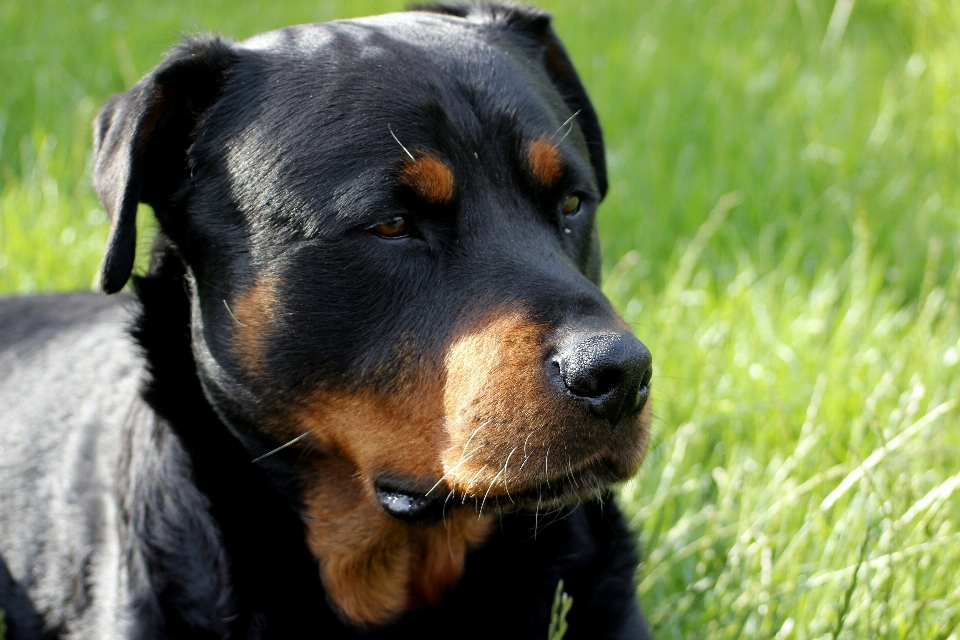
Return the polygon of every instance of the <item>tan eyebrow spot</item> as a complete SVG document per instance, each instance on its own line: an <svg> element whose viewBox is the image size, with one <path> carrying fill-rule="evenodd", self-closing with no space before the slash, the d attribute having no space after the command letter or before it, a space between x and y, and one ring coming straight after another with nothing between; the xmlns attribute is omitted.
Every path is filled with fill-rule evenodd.
<svg viewBox="0 0 960 640"><path fill-rule="evenodd" d="M400 172L400 179L412 188L421 199L433 204L447 204L453 199L454 187L454 179L453 172L447 164L432 155L422 155L417 160L411 159L407 160Z"/></svg>
<svg viewBox="0 0 960 640"><path fill-rule="evenodd" d="M553 186L561 177L564 169L562 159L558 148L548 138L540 138L530 143L527 150L527 159L531 175L538 186L546 188Z"/></svg>

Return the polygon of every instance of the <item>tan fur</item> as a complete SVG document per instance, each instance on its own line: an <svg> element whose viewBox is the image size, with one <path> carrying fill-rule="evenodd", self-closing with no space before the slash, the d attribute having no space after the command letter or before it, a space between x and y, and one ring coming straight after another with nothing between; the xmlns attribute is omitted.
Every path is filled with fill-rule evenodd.
<svg viewBox="0 0 960 640"><path fill-rule="evenodd" d="M414 190L421 199L433 204L447 204L453 200L455 182L453 172L447 164L434 156L429 154L422 154L415 160L410 158L403 166L400 173L400 179Z"/></svg>
<svg viewBox="0 0 960 640"><path fill-rule="evenodd" d="M589 418L583 408L567 401L548 379L546 328L530 321L518 313L495 314L484 324L454 342L447 352L444 397L447 430L453 445L444 452L443 461L448 480L459 492L480 497L509 496L511 489L526 488L579 469L601 458L624 479L634 474L642 459L645 443L638 440L647 429L649 419L637 419L624 425L629 437L614 438L607 422Z"/></svg>
<svg viewBox="0 0 960 640"><path fill-rule="evenodd" d="M589 486L590 477L575 475L585 465L600 459L623 480L631 476L643 458L650 416L648 408L632 421L622 421L615 435L609 423L590 417L584 408L568 400L552 385L547 364L550 327L529 320L521 310L501 310L452 336L439 370L423 370L401 357L395 375L401 388L389 394L367 389L344 391L326 388L291 402L291 413L270 427L277 440L286 441L307 432L312 436L293 446L302 449L306 490L304 519L309 547L319 562L325 589L345 619L364 628L391 622L408 610L435 604L460 580L468 550L482 544L493 527L494 501L510 501L510 491L534 489L559 477L582 477L584 495L600 486ZM441 522L411 524L395 519L382 510L373 482L384 475L409 478L443 496L455 489L461 496L450 501ZM239 318L253 329L249 335L241 331L238 343L248 358L262 347L262 336L268 335L272 296L268 282L261 282L241 298ZM476 507L486 505L479 518Z"/></svg>
<svg viewBox="0 0 960 640"><path fill-rule="evenodd" d="M452 508L441 523L426 525L411 525L393 518L383 510L369 480L341 457L319 459L311 470L308 484L312 488L307 497L307 541L312 553L319 559L324 586L345 619L363 628L387 623L408 610L436 604L459 580L468 549L480 545L491 530L492 518L488 515L480 518L471 510Z"/></svg>
<svg viewBox="0 0 960 640"><path fill-rule="evenodd" d="M370 393L340 394L321 392L299 412L296 420L320 441L328 454L317 459L307 483L313 489L307 503L308 544L321 564L321 574L327 591L346 619L363 627L386 623L412 608L434 604L460 579L467 550L483 541L490 528L491 516L479 518L472 508L464 509L455 500L442 521L431 525L411 525L392 518L382 508L371 483L384 471L436 482L443 474L437 450L447 446L438 385L421 382L407 392L384 397ZM449 489L442 486L436 490L445 496Z"/></svg>
<svg viewBox="0 0 960 640"><path fill-rule="evenodd" d="M253 286L231 303L228 308L236 324L234 336L233 354L250 374L259 374L263 372L263 359L265 347L273 324L276 305L276 282L270 276L261 276Z"/></svg>
<svg viewBox="0 0 960 640"><path fill-rule="evenodd" d="M493 529L494 517L489 513L479 517L471 510L453 511L443 526L426 528L415 531L412 540L414 547L412 551L413 566L419 569L410 572L408 608L417 609L438 604L449 589L458 582L464 567L466 552L481 545Z"/></svg>
<svg viewBox="0 0 960 640"><path fill-rule="evenodd" d="M554 185L563 175L564 167L560 151L553 142L546 138L539 138L530 143L527 150L527 161L531 176L536 184L543 188L548 188Z"/></svg>

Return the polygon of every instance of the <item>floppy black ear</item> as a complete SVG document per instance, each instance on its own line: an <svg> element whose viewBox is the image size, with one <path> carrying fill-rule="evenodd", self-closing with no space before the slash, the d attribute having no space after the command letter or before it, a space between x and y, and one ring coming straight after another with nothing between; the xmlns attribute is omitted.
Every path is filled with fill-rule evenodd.
<svg viewBox="0 0 960 640"><path fill-rule="evenodd" d="M100 272L101 287L107 294L121 290L131 275L136 249L136 214L139 201L147 203L156 209L166 201L189 174L187 152L193 131L201 115L218 95L235 56L230 44L217 37L206 37L189 41L173 49L163 62L127 92L112 97L97 116L94 125L94 159L93 182L102 203L111 219L111 228Z"/></svg>
<svg viewBox="0 0 960 640"><path fill-rule="evenodd" d="M571 111L578 114L576 119L586 140L590 161L594 171L601 197L606 194L608 186L603 138L597 114L565 49L552 28L550 14L535 7L505 3L492 3L479 5L454 3L437 3L411 6L412 10L427 11L470 19L477 18L501 26L507 31L535 45L535 49L542 58L542 63L549 77Z"/></svg>

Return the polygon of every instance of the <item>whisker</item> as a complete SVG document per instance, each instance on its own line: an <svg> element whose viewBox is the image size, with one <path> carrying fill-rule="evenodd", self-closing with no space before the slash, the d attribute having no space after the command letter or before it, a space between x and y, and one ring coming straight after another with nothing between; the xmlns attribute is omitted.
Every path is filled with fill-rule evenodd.
<svg viewBox="0 0 960 640"><path fill-rule="evenodd" d="M525 439L523 447L524 459L519 468L517 472L522 471L524 465L529 458L532 453L530 454L527 453L527 443L530 438L534 433L532 430Z"/></svg>
<svg viewBox="0 0 960 640"><path fill-rule="evenodd" d="M539 519L539 515L540 509L542 502L542 492L539 484L538 486L538 497L537 506L535 510L535 520L534 533L533 537L536 541L538 531Z"/></svg>
<svg viewBox="0 0 960 640"><path fill-rule="evenodd" d="M466 458L462 457L458 463L444 473L441 477L425 494L425 496L429 496L436 488L464 463L472 459L474 454L482 448L482 445L481 445L470 452L470 453Z"/></svg>
<svg viewBox="0 0 960 640"><path fill-rule="evenodd" d="M274 454L292 445L307 436L309 432L305 432L299 436L280 446L256 458L251 461L253 463L259 462L265 458Z"/></svg>
<svg viewBox="0 0 960 640"><path fill-rule="evenodd" d="M449 526L445 518L447 504L451 497L455 494L455 490L451 490L448 494L444 501L441 511L442 520L445 528L449 531Z"/></svg>
<svg viewBox="0 0 960 640"><path fill-rule="evenodd" d="M315 451L319 449L319 444L315 441L311 441L306 444L300 451L298 458L298 460L302 460L311 454Z"/></svg>
<svg viewBox="0 0 960 640"><path fill-rule="evenodd" d="M567 461L567 465L568 469L567 474L574 486L579 490L579 485L573 473L569 455L566 456Z"/></svg>
<svg viewBox="0 0 960 640"><path fill-rule="evenodd" d="M549 474L548 465L550 449L550 446L548 446L545 457L545 461L544 476L547 486L550 487Z"/></svg>
<svg viewBox="0 0 960 640"><path fill-rule="evenodd" d="M231 318L240 326L247 328L249 325L242 323L232 311L227 303L226 299L222 299L223 304Z"/></svg>
<svg viewBox="0 0 960 640"><path fill-rule="evenodd" d="M388 122L388 129L391 135L394 139L401 147L410 159L416 162L416 158L412 154L399 140L392 130L391 126Z"/></svg>
<svg viewBox="0 0 960 640"><path fill-rule="evenodd" d="M478 521L482 516L482 512L487 498L489 494L496 482L503 472L504 471L499 471L494 477L491 481L481 503L479 512L478 517Z"/></svg>
<svg viewBox="0 0 960 640"><path fill-rule="evenodd" d="M522 469L528 459L529 461L530 456L532 456L532 451L531 453L527 455L523 461L518 469L518 472L523 470Z"/></svg>
<svg viewBox="0 0 960 640"><path fill-rule="evenodd" d="M470 444L472 440L483 427L489 425L494 420L491 418L485 422L480 424L474 431L465 443L462 450L461 459L465 454L467 448Z"/></svg>
<svg viewBox="0 0 960 640"><path fill-rule="evenodd" d="M507 495L511 502L514 502L510 494L507 479L507 469L510 457L511 457L518 447L514 447L508 455L505 461L503 470L503 474L505 489Z"/></svg>
<svg viewBox="0 0 960 640"><path fill-rule="evenodd" d="M467 485L468 487L471 486L476 479L482 472L486 470L486 464L484 464L475 474L471 479ZM464 504L468 496L465 492L462 504Z"/></svg>
<svg viewBox="0 0 960 640"><path fill-rule="evenodd" d="M550 138L551 142L556 136L565 126L570 125L566 132L555 144L555 146L559 144L572 130L573 127L572 122L580 113L582 111L578 109L577 111L572 114L569 118L562 123Z"/></svg>

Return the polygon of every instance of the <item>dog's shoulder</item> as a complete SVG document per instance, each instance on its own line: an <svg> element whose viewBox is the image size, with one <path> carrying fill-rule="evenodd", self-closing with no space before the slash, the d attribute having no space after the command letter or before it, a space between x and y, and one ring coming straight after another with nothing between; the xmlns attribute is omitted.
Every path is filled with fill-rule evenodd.
<svg viewBox="0 0 960 640"><path fill-rule="evenodd" d="M0 405L4 408L0 425L0 457L17 463L8 468L20 469L62 464L60 453L84 451L84 446L77 439L85 436L99 437L105 424L120 425L136 392L142 359L128 331L131 299L124 297L108 299L91 294L8 297L0 302ZM31 474L21 474L20 480L27 482Z"/></svg>
<svg viewBox="0 0 960 640"><path fill-rule="evenodd" d="M132 300L129 296L123 295L110 298L92 292L72 293L74 294L12 296L0 298L0 354L10 350L27 349L32 345L38 346L49 341L56 340L59 335L79 331L88 330L98 325L120 325L122 334L122 326Z"/></svg>
<svg viewBox="0 0 960 640"><path fill-rule="evenodd" d="M0 299L0 400L4 409L0 437L13 437L20 427L30 426L31 451L38 452L44 450L42 442L47 435L56 438L72 433L82 424L106 420L136 395L137 371L143 361L128 331L132 299L122 296L111 300L94 294L71 294L15 297Z"/></svg>
<svg viewBox="0 0 960 640"><path fill-rule="evenodd" d="M10 297L0 301L0 400L4 409L0 417L0 608L5 609L11 638L78 637L155 637L173 622L189 619L191 625L222 634L231 604L227 560L205 496L196 486L190 458L179 436L139 396L146 372L142 349L130 334L137 302L125 295L108 298L91 294ZM174 606L180 615L168 619L163 608Z"/></svg>
<svg viewBox="0 0 960 640"><path fill-rule="evenodd" d="M111 300L91 294L10 297L0 302L0 467L0 605L6 610L11 637L35 637L33 617L42 612L46 630L56 631L86 608L96 588L91 581L93 564L101 561L104 544L111 538L109 492L113 479L112 454L118 450L120 430L136 392L137 353L126 331L127 299Z"/></svg>

